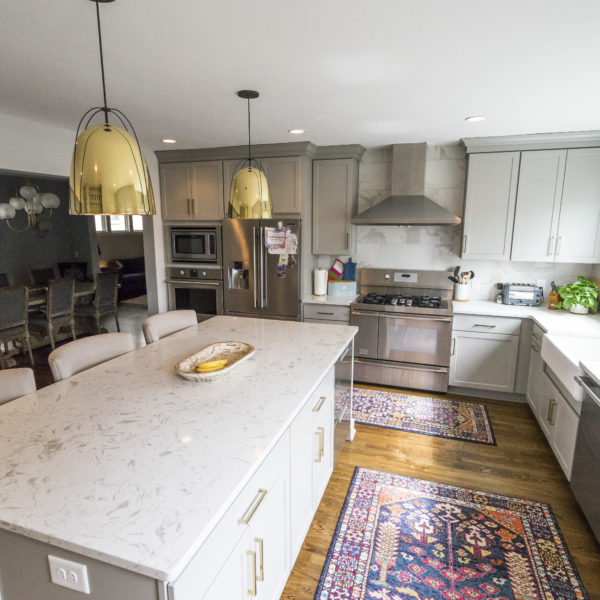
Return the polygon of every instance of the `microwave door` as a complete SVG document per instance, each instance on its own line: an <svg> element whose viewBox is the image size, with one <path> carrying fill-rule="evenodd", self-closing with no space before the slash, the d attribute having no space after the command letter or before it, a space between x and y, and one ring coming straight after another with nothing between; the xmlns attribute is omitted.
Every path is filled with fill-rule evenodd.
<svg viewBox="0 0 600 600"><path fill-rule="evenodd" d="M259 313L259 289L260 285L259 272L260 229L258 220L246 219L229 219L224 221L222 230L223 240L224 281L224 314L240 314L251 315Z"/></svg>

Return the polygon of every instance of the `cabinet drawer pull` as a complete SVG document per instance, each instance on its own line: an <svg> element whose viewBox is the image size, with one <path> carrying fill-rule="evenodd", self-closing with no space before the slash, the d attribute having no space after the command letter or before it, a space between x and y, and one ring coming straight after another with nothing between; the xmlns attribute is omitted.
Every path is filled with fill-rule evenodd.
<svg viewBox="0 0 600 600"><path fill-rule="evenodd" d="M452 338L451 355L453 355L455 354L456 338Z"/></svg>
<svg viewBox="0 0 600 600"><path fill-rule="evenodd" d="M334 316L335 313L333 312L317 311L317 314L323 315L327 315Z"/></svg>
<svg viewBox="0 0 600 600"><path fill-rule="evenodd" d="M556 425L555 414L555 409L557 406L557 402L553 399L551 399L550 402L548 412L547 419L550 425L554 426Z"/></svg>
<svg viewBox="0 0 600 600"><path fill-rule="evenodd" d="M490 328L496 328L496 325L482 324L474 324L473 327L477 327Z"/></svg>
<svg viewBox="0 0 600 600"><path fill-rule="evenodd" d="M319 412L327 398L326 396L320 396L319 401L312 410L312 412Z"/></svg>
<svg viewBox="0 0 600 600"><path fill-rule="evenodd" d="M348 249L349 249L350 245L350 234L348 233L346 233L346 243L345 248Z"/></svg>
<svg viewBox="0 0 600 600"><path fill-rule="evenodd" d="M263 553L264 542L262 538L254 538L254 542L258 544L259 568L258 567L257 581L262 582L264 581L264 566L263 561L264 551Z"/></svg>
<svg viewBox="0 0 600 600"><path fill-rule="evenodd" d="M257 561L256 560L256 553L251 550L247 550L246 554L251 557L251 562L252 566L251 567L252 583L250 589L247 590L247 594L250 596L257 596L257 584L256 565Z"/></svg>
<svg viewBox="0 0 600 600"><path fill-rule="evenodd" d="M196 215L195 204L195 199L193 198L191 199L192 215L194 216Z"/></svg>
<svg viewBox="0 0 600 600"><path fill-rule="evenodd" d="M255 497L255 498L250 506L246 511L242 517L238 520L238 524L242 524L245 525L249 523L251 519L263 500L267 493L267 490L259 488Z"/></svg>

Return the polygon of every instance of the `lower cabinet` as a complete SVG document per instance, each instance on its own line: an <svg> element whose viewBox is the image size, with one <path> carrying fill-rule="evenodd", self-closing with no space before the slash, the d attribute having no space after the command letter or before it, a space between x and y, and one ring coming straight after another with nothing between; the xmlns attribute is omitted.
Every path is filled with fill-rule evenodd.
<svg viewBox="0 0 600 600"><path fill-rule="evenodd" d="M279 598L330 477L333 467L334 385L335 377L333 367L322 380L289 427L233 502L179 577L168 584L168 600L272 600Z"/></svg>
<svg viewBox="0 0 600 600"><path fill-rule="evenodd" d="M511 393L515 392L515 383L519 354L521 319L517 318L459 314L454 316L451 346L451 354L449 380L451 386Z"/></svg>
<svg viewBox="0 0 600 600"><path fill-rule="evenodd" d="M560 465L568 480L570 480L578 426L579 418L561 392L545 371L542 377L540 410L537 415L538 421Z"/></svg>
<svg viewBox="0 0 600 600"><path fill-rule="evenodd" d="M350 322L350 308L346 305L339 305L320 303L311 303L303 302L303 321L324 324L324 323L348 325Z"/></svg>

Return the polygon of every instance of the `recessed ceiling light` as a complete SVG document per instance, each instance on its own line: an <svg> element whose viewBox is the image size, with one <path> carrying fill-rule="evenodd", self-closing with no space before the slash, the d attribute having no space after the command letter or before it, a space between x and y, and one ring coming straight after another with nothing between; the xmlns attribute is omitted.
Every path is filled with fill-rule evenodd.
<svg viewBox="0 0 600 600"><path fill-rule="evenodd" d="M475 116L469 116L465 118L466 121L471 122L476 122L485 120L485 116L477 115L473 115Z"/></svg>
<svg viewBox="0 0 600 600"><path fill-rule="evenodd" d="M162 141L163 143L172 144L176 143L176 140L174 139L168 138L164 138L166 139L162 139Z"/></svg>
<svg viewBox="0 0 600 600"><path fill-rule="evenodd" d="M305 130L301 129L292 129L288 130L288 133L296 135L299 135L305 133Z"/></svg>

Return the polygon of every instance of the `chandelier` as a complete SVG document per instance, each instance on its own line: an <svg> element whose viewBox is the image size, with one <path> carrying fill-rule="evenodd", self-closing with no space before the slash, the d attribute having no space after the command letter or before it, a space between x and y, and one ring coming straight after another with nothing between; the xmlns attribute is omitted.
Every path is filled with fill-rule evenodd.
<svg viewBox="0 0 600 600"><path fill-rule="evenodd" d="M30 185L28 181L27 184L21 187L16 196L10 198L8 203L0 203L0 220L4 220L12 231L22 232L35 228L42 234L46 233L52 228L49 220L52 215L52 211L60 206L60 199L55 193L41 193L36 186ZM16 218L18 211L24 211L27 220L24 226L20 227L15 226L10 222ZM45 209L49 210L46 214Z"/></svg>
<svg viewBox="0 0 600 600"><path fill-rule="evenodd" d="M70 174L70 213L74 215L152 215L156 213L152 186L146 162L143 156L135 130L126 115L118 109L109 107L107 101L100 19L99 2L108 3L114 0L93 0L96 5L96 11L103 96L103 106L90 108L83 116L78 124ZM95 124L91 123L99 114L102 122ZM112 117L112 124L108 117Z"/></svg>

